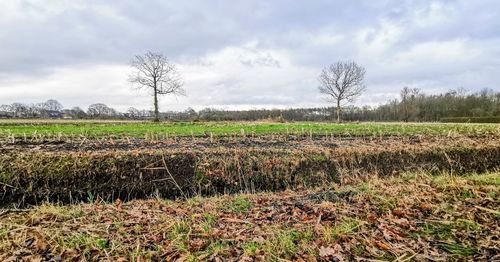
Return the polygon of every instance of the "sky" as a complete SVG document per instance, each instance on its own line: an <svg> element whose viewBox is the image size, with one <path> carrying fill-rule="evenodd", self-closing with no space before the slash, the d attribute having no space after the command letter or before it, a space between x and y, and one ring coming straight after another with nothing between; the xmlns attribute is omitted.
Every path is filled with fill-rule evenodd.
<svg viewBox="0 0 500 262"><path fill-rule="evenodd" d="M444 0L440 1L380 0L354 1L342 0L190 0L140 0L101 1L95 0L0 0L0 105L16 102L34 103L56 98L67 108L79 106L85 109L92 103L103 103L122 111L132 107L140 109L152 109L152 99L148 92L135 89L127 80L131 72L130 61L134 55L144 54L148 50L163 53L178 69L183 79L187 97L163 96L160 100L160 111L184 110L190 107L199 110L207 107L229 109L318 107L328 105L328 100L318 92L318 76L322 68L338 61L354 61L366 69L366 92L355 101L355 105L378 105L396 97L403 86L418 88L427 93L445 92L451 89L464 88L473 92L485 88L500 90L500 0Z"/></svg>

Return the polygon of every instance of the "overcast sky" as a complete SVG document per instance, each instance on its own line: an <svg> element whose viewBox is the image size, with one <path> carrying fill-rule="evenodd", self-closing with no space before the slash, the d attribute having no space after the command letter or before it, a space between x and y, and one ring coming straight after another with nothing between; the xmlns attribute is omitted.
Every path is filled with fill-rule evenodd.
<svg viewBox="0 0 500 262"><path fill-rule="evenodd" d="M15 102L38 102L53 98L59 100L65 107L80 106L85 109L89 104L100 102L124 111L129 107L150 109L152 103L148 93L135 90L126 80L130 70L129 63L132 56L150 50L163 53L177 66L183 76L187 97L163 97L160 102L160 110L182 110L190 107L200 109L208 106L227 109L308 107L326 105L326 101L317 91L319 71L327 64L341 60L353 60L366 68L367 92L356 101L357 105L375 105L396 97L402 86L417 87L430 94L460 87L475 91L486 87L499 91L500 67L500 0L450 0L436 1L370 0L364 1L302 0L210 0L126 1L60 0L0 0L0 105Z"/></svg>

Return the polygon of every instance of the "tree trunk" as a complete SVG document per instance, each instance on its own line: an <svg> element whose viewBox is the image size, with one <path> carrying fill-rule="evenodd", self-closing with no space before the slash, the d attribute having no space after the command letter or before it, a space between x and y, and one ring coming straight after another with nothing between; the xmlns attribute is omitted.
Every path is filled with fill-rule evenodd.
<svg viewBox="0 0 500 262"><path fill-rule="evenodd" d="M341 113L340 100L337 100L337 123L340 123L341 119Z"/></svg>
<svg viewBox="0 0 500 262"><path fill-rule="evenodd" d="M157 90L155 86L154 91L154 122L159 122L159 114L158 103Z"/></svg>

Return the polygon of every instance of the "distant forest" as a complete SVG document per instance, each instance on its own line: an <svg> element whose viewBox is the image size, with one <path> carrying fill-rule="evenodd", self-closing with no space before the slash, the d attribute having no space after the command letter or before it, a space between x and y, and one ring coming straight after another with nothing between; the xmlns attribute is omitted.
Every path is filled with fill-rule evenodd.
<svg viewBox="0 0 500 262"><path fill-rule="evenodd" d="M373 107L367 106L359 107L351 106L343 108L342 114L344 121L395 121L418 122L424 121L429 122L439 121L446 122L500 122L500 92L489 89L484 89L476 93L469 93L464 89L453 90L440 94L425 94L418 89L405 87L401 90L400 97L379 106ZM171 111L161 113L162 119L173 121L251 121L268 119L278 121L334 121L336 112L333 107L319 107L317 108L276 109L228 110L208 108L198 111L191 109L179 112ZM128 119L147 120L153 118L153 111L130 108L125 112L120 112L101 103L90 105L86 111L78 107L66 109L57 101L52 99L45 102L34 104L12 103L14 104L0 106L0 118L53 118L76 119Z"/></svg>

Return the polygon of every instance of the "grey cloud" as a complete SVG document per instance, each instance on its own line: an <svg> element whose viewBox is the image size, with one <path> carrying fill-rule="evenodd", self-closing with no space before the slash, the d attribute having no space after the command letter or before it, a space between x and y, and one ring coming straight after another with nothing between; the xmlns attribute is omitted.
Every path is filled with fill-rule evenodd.
<svg viewBox="0 0 500 262"><path fill-rule="evenodd" d="M493 0L442 0L430 1L390 0L374 1L322 0L300 1L279 0L275 1L246 1L242 0L186 1L107 1L91 0L87 1L49 2L20 0L12 2L19 14L9 14L8 18L0 19L0 92L9 89L9 95L0 96L0 104L24 99L13 91L18 81L35 82L44 88L55 88L60 91L51 94L63 97L72 103L80 100L64 92L46 79L61 68L86 69L93 66L111 64L127 64L132 55L149 50L161 51L174 61L184 65L220 70L225 60L213 61L209 56L231 47L239 48L251 42L255 44L250 56L234 54L245 67L231 72L222 71L210 76L210 80L200 80L191 86L190 95L207 94L200 98L179 99L178 107L200 104L231 104L286 105L323 103L321 97L316 94L316 80L310 71L318 71L325 65L338 60L356 60L367 68L368 95L359 101L381 102L397 93L402 85L418 86L428 90L453 88L461 86L471 89L487 87L496 88L500 79L497 69L500 65L500 19L497 19L500 2ZM463 54L443 55L443 60L433 60L433 51L418 47L435 44L446 50L446 43L463 40ZM244 70L260 68L284 70L276 72L280 80L271 81L255 75L261 82L251 82L257 87L250 87ZM300 73L309 79L302 82L285 78L289 69L291 78ZM106 101L122 106L120 101L126 101L130 94L124 93L119 100L110 98ZM102 83L118 88L128 88L124 82ZM146 97L134 100L139 106L148 107ZM273 51L286 53L288 60L276 56ZM101 101L97 95L79 103L84 104L93 99ZM165 106L171 106L176 100L165 99ZM75 83L75 88L86 88L82 83ZM256 89L264 95L254 94ZM88 86L90 90L98 87Z"/></svg>
<svg viewBox="0 0 500 262"><path fill-rule="evenodd" d="M255 66L277 67L280 67L280 63L279 60L275 59L272 55L268 53L266 54L260 53L262 54L257 54L257 57L253 58L240 57L240 62L245 65L250 67Z"/></svg>

